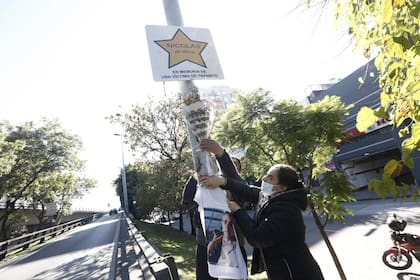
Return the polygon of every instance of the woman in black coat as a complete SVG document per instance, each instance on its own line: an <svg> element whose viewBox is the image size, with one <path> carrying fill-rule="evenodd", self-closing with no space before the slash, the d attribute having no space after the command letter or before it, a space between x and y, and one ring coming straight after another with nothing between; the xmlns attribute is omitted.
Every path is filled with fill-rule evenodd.
<svg viewBox="0 0 420 280"><path fill-rule="evenodd" d="M269 279L278 280L320 280L324 279L320 268L310 252L305 240L305 227L302 212L307 206L307 200L306 193L295 169L291 166L278 164L271 167L263 179L261 190L250 186L242 181L228 177L216 176L200 176L200 183L208 187L215 187L219 186L234 193L243 199L253 202L259 202L254 220L235 201L229 201L229 206L237 223L248 241L254 248L251 272L253 274L266 270Z"/></svg>

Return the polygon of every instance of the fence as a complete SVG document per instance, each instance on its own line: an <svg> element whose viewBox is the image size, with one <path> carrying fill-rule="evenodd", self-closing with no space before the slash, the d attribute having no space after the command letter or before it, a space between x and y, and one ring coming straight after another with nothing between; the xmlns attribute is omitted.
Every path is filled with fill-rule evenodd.
<svg viewBox="0 0 420 280"><path fill-rule="evenodd" d="M16 238L9 239L0 243L0 260L4 259L8 253L17 250L24 250L28 248L30 244L37 243L35 242L43 243L47 237L53 237L57 235L65 232L78 226L83 225L92 221L96 218L96 213L88 217L79 219L45 229L26 234Z"/></svg>

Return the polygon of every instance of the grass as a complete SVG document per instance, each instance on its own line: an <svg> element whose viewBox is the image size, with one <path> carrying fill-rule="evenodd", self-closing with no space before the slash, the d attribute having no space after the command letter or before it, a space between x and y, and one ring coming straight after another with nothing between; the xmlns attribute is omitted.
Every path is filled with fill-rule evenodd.
<svg viewBox="0 0 420 280"><path fill-rule="evenodd" d="M145 232L145 235L151 243L157 246L162 253L169 253L174 257L178 271L178 272L183 280L192 280L196 279L195 274L195 237L183 232L169 226L138 221L136 221L139 229ZM267 279L265 272L259 274L253 275L248 278L250 280L258 280ZM250 265L250 261L248 259L248 265ZM248 271L249 273L249 266Z"/></svg>
<svg viewBox="0 0 420 280"><path fill-rule="evenodd" d="M149 223L138 221L136 221L140 230L145 232L145 235L151 243L157 246L162 253L169 253L174 257L179 275L185 280L195 280L195 238L192 236L171 227L165 225Z"/></svg>

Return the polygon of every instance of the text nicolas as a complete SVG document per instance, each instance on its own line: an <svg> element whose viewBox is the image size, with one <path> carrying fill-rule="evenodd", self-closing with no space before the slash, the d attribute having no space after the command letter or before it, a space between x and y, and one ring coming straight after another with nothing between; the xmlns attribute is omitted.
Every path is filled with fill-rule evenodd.
<svg viewBox="0 0 420 280"><path fill-rule="evenodd" d="M168 48L192 48L199 49L200 47L200 45L198 44L192 44L194 43L188 44L178 44L168 43L166 44Z"/></svg>

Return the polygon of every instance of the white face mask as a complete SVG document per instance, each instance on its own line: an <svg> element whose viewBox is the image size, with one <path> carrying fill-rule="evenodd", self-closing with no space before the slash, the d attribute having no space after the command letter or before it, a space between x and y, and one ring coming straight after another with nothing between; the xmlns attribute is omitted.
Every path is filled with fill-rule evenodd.
<svg viewBox="0 0 420 280"><path fill-rule="evenodd" d="M272 195L273 191L273 184L268 183L264 181L262 181L261 188L261 190L264 194L265 195L269 196Z"/></svg>

